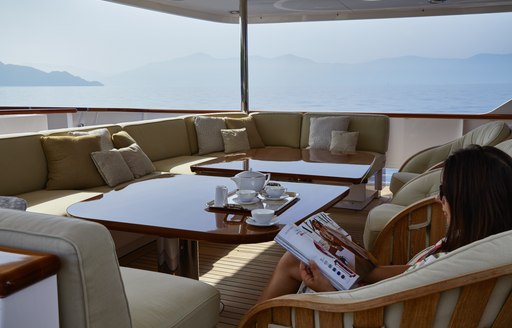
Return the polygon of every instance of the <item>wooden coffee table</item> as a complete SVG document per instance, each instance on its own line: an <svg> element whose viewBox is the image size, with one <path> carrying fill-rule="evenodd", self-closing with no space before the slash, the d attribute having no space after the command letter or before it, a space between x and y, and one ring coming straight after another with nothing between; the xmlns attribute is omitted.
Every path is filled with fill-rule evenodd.
<svg viewBox="0 0 512 328"><path fill-rule="evenodd" d="M347 186L323 185L304 183L284 182L280 183L290 191L299 193L299 200L280 214L278 224L268 227L251 226L245 222L246 214L231 214L209 211L206 204L214 198L216 185L226 185L230 191L235 189L235 184L229 178L194 175L164 175L164 176L133 183L127 186L70 206L67 211L70 216L98 222L113 230L141 233L161 237L158 242L160 251L171 248L173 238L179 238L180 242L179 267L183 275L198 278L198 250L197 241L205 241L234 244L263 242L273 240L274 237L285 224L300 221L314 213L328 209L348 194ZM174 270L175 264L170 265L163 259L159 266L161 271ZM159 254L159 258L169 256L164 254Z"/></svg>
<svg viewBox="0 0 512 328"><path fill-rule="evenodd" d="M360 152L352 153L334 153L324 150L282 148L270 148L252 149L244 153L224 156L202 162L191 166L191 170L198 174L224 176L232 176L242 171L250 169L271 174L271 179L284 180L310 181L332 183L359 184L366 182L368 173L373 165L375 158L372 154Z"/></svg>

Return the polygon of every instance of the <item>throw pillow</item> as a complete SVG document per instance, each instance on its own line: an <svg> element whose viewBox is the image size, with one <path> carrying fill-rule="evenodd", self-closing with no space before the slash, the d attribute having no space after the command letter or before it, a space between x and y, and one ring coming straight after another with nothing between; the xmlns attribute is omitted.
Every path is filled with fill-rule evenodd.
<svg viewBox="0 0 512 328"><path fill-rule="evenodd" d="M0 208L13 209L18 210L25 211L27 207L27 201L23 199L18 197L10 196L0 196Z"/></svg>
<svg viewBox="0 0 512 328"><path fill-rule="evenodd" d="M156 170L154 166L149 158L136 143L134 143L127 147L118 150L121 154L124 160L130 169L136 179L153 172Z"/></svg>
<svg viewBox="0 0 512 328"><path fill-rule="evenodd" d="M95 187L105 185L103 180L90 156L92 152L101 151L100 140L100 136L96 135L87 135L85 136L45 136L41 137L42 146L47 160L48 178L46 188L51 190L60 189L82 189Z"/></svg>
<svg viewBox="0 0 512 328"><path fill-rule="evenodd" d="M222 134L225 151L225 153L231 153L245 151L249 150L250 146L248 137L245 127L240 129L221 129L221 134Z"/></svg>
<svg viewBox="0 0 512 328"><path fill-rule="evenodd" d="M238 129L245 128L247 132L249 143L251 148L261 148L265 147L265 146L258 131L255 123L253 118L250 116L245 118L225 118L225 122L228 129Z"/></svg>
<svg viewBox="0 0 512 328"><path fill-rule="evenodd" d="M332 131L332 138L330 147L330 151L335 152L355 152L358 140L359 132L334 131Z"/></svg>
<svg viewBox="0 0 512 328"><path fill-rule="evenodd" d="M137 142L125 131L120 131L118 132L113 134L112 137L113 144L117 149L122 148L128 147Z"/></svg>
<svg viewBox="0 0 512 328"><path fill-rule="evenodd" d="M101 139L100 140L100 145L102 150L109 150L114 148L111 137L110 132L105 128L99 128L101 129L97 129L89 131L73 131L68 133L69 135L74 136L95 135L99 135Z"/></svg>
<svg viewBox="0 0 512 328"><path fill-rule="evenodd" d="M223 118L217 117L199 116L195 118L194 123L196 130L198 145L198 155L202 155L218 151L224 151L223 137L222 139L221 129L226 129L226 125Z"/></svg>
<svg viewBox="0 0 512 328"><path fill-rule="evenodd" d="M309 140L309 147L313 149L320 149L329 150L330 146L331 138L331 132L336 130L337 131L347 131L348 129L350 118L345 116L328 116L326 117L311 117L310 123Z"/></svg>
<svg viewBox="0 0 512 328"><path fill-rule="evenodd" d="M97 168L103 179L108 186L113 187L123 182L129 181L134 179L134 175L118 150L113 149L111 150L96 152L91 153L91 156Z"/></svg>

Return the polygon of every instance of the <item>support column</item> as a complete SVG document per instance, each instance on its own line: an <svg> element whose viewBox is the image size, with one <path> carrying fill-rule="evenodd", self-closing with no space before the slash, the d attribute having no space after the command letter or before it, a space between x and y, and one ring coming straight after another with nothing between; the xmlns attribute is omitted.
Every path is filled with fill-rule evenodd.
<svg viewBox="0 0 512 328"><path fill-rule="evenodd" d="M248 59L247 30L248 23L247 20L247 0L240 0L239 11L239 17L241 33L240 46L240 55L241 77L241 109L246 115L249 111L248 76Z"/></svg>

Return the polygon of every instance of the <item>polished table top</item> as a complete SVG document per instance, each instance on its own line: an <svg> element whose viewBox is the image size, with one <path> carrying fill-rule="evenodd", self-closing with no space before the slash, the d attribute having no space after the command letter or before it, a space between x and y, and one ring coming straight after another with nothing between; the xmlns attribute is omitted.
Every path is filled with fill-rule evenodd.
<svg viewBox="0 0 512 328"><path fill-rule="evenodd" d="M230 215L226 218L226 213L208 211L206 203L214 199L216 185L226 185L230 191L235 190L236 186L229 178L195 175L166 175L161 177L133 183L121 189L112 191L85 201L73 204L67 210L69 215L98 222L113 230L127 231L166 237L229 243L250 243L270 241L285 224L299 221L316 212L326 210L348 194L348 187L342 186L286 182L281 183L289 192L299 192L299 200L279 215L279 224L269 227L258 227L247 224L243 215Z"/></svg>
<svg viewBox="0 0 512 328"><path fill-rule="evenodd" d="M271 174L271 178L280 179L310 180L359 184L367 180L367 175L376 157L369 153L358 152L352 153L334 153L324 150L300 149L272 147L270 148L252 149L244 153L223 156L191 166L191 170L199 174L211 175L232 176L242 171L250 169Z"/></svg>

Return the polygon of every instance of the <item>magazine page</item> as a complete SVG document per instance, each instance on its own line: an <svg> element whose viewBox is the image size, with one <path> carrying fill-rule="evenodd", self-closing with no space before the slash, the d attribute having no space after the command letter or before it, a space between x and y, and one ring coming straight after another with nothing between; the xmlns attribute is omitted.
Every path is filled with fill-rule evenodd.
<svg viewBox="0 0 512 328"><path fill-rule="evenodd" d="M350 235L325 213L322 212L310 217L300 224L299 227L309 234L312 238L320 243L328 244L324 247L329 247L331 253L335 256L343 256L351 265L353 269L355 266L355 256L358 256L360 260L368 261L375 264L373 256L366 251L363 247L352 241Z"/></svg>
<svg viewBox="0 0 512 328"><path fill-rule="evenodd" d="M350 289L357 281L359 277L350 267L346 257L340 256L334 256L330 251L326 250L325 243L321 243L312 238L310 234L293 224L287 224L276 237L275 241L283 246L287 250L294 255L301 261L308 264L310 260L314 260L318 265L320 270L329 280L334 287L339 290Z"/></svg>

